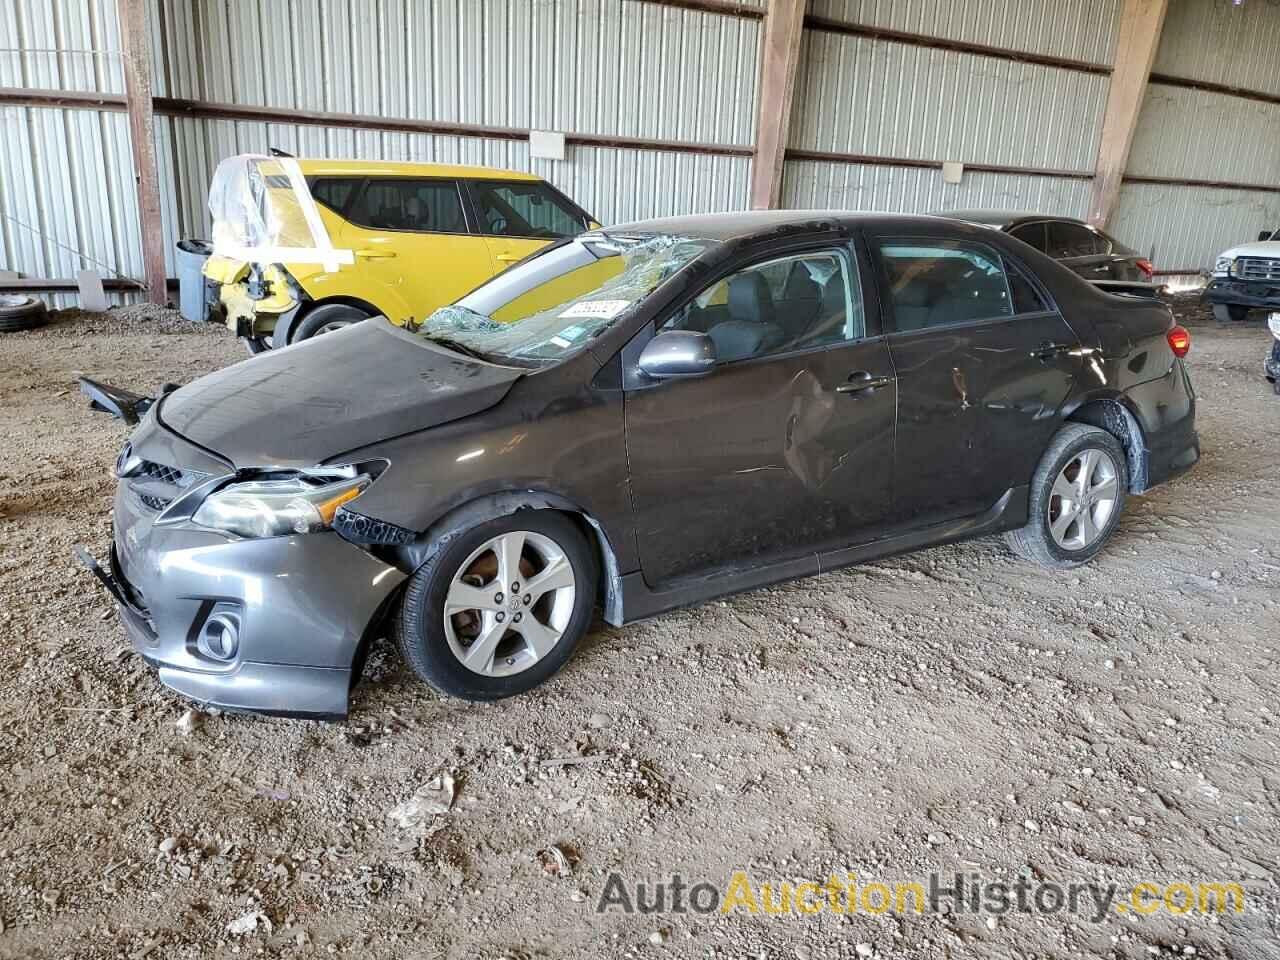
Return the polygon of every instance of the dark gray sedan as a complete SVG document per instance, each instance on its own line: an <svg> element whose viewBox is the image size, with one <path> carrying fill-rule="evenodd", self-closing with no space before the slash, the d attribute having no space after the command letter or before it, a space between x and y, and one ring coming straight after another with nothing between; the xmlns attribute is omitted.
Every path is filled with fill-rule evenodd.
<svg viewBox="0 0 1280 960"><path fill-rule="evenodd" d="M1057 263L996 231L939 218L772 212L657 220L591 232L546 248L410 330L376 319L232 366L150 401L98 388L98 404L128 414L147 411L120 455L110 565L94 569L118 601L131 640L168 686L197 701L227 708L313 716L342 716L369 642L389 632L421 678L450 695L487 700L526 691L559 670L590 626L595 608L617 625L718 596L925 546L1002 531L1017 554L1058 569L1089 561L1115 530L1126 499L1190 467L1199 458L1194 395L1182 360L1190 341L1163 304L1104 294Z"/></svg>
<svg viewBox="0 0 1280 960"><path fill-rule="evenodd" d="M1090 282L1110 292L1155 297L1163 287L1154 281L1154 267L1150 260L1091 225L1075 218L995 210L954 210L938 214L992 227L1002 231L1056 260Z"/></svg>

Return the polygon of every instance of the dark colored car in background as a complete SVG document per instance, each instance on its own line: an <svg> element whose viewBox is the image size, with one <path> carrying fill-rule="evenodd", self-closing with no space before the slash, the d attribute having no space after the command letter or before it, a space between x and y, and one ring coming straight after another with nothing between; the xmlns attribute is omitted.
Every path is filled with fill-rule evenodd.
<svg viewBox="0 0 1280 960"><path fill-rule="evenodd" d="M1082 221L1071 218L987 210L956 210L939 212L938 216L946 216L998 229L1024 242L1062 264L1085 279L1109 292L1153 296L1160 292L1161 285L1153 282L1154 268L1150 260L1101 231Z"/></svg>
<svg viewBox="0 0 1280 960"><path fill-rule="evenodd" d="M377 318L225 368L155 400L120 455L109 569L96 572L118 601L129 636L166 685L197 701L235 709L315 716L343 715L369 641L389 631L417 675L448 694L485 701L526 691L558 671L588 629L597 604L615 626L712 598L926 546L1002 532L1017 554L1056 569L1090 561L1115 529L1128 495L1142 493L1198 461L1194 392L1182 361L1191 341L1161 302L1105 294L1056 262L996 231L942 218L777 211L656 220L589 232L546 248L408 330Z"/></svg>

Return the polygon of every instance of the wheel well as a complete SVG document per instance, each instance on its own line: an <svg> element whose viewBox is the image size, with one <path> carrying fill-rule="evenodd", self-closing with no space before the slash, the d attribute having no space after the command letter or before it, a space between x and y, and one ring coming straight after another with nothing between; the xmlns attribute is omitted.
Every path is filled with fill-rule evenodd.
<svg viewBox="0 0 1280 960"><path fill-rule="evenodd" d="M308 300L303 303L288 323L287 338L289 342L293 341L294 332L300 323L314 310L321 307L332 305L343 305L351 307L365 313L368 318L381 314L380 310L375 306L358 298L346 296L331 296L316 300Z"/></svg>
<svg viewBox="0 0 1280 960"><path fill-rule="evenodd" d="M396 549L396 564L409 573L415 571L457 534L476 524L527 509L537 510L548 509L563 513L579 528L593 548L600 571L598 599L606 622L619 627L622 622L622 585L616 555L601 524L571 501L557 495L530 490L487 496L455 508L434 523L412 543Z"/></svg>
<svg viewBox="0 0 1280 960"><path fill-rule="evenodd" d="M1095 426L1112 434L1121 444L1125 451L1129 478L1129 492L1136 494L1144 492L1148 487L1148 470L1149 454L1141 427L1133 413L1120 401L1112 399L1096 399L1083 404L1067 418L1069 422L1077 422Z"/></svg>

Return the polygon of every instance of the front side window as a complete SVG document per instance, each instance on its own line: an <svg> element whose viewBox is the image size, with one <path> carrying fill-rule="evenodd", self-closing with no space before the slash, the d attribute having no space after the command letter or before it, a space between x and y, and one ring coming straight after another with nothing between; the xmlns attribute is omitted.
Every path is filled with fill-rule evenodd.
<svg viewBox="0 0 1280 960"><path fill-rule="evenodd" d="M861 338L866 334L860 286L844 251L832 250L777 258L750 267L712 284L664 324L663 329L692 330L708 334L714 342L719 363L832 345Z"/></svg>
<svg viewBox="0 0 1280 960"><path fill-rule="evenodd" d="M613 325L632 313L654 290L711 247L714 241L665 235L623 237L594 232L552 248L505 271L454 304L435 311L414 332L451 348L501 362L534 365L556 362L581 349Z"/></svg>
<svg viewBox="0 0 1280 960"><path fill-rule="evenodd" d="M452 180L371 178L363 192L346 212L347 219L360 226L378 230L459 234L467 230L457 183Z"/></svg>
<svg viewBox="0 0 1280 960"><path fill-rule="evenodd" d="M487 235L542 239L559 239L578 235L584 231L585 225L579 213L545 183L534 181L473 182L471 188L480 222L481 232Z"/></svg>
<svg viewBox="0 0 1280 960"><path fill-rule="evenodd" d="M313 199L341 216L362 182L359 178L342 177L326 177L313 179L310 188Z"/></svg>
<svg viewBox="0 0 1280 960"><path fill-rule="evenodd" d="M999 255L985 246L959 241L885 241L878 246L880 262L896 331L905 332L1014 315L1014 307L1008 279Z"/></svg>
<svg viewBox="0 0 1280 960"><path fill-rule="evenodd" d="M1048 225L1048 255L1056 259L1064 259L1097 255L1104 252L1101 240L1094 232L1084 225L1065 221L1051 221Z"/></svg>

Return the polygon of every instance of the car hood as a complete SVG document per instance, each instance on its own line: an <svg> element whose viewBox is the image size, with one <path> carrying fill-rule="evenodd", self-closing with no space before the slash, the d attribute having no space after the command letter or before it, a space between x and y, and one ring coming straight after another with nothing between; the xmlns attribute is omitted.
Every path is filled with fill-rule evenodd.
<svg viewBox="0 0 1280 960"><path fill-rule="evenodd" d="M1219 257L1237 258L1242 256L1249 257L1257 257L1280 258L1280 241L1259 241L1234 247L1222 252Z"/></svg>
<svg viewBox="0 0 1280 960"><path fill-rule="evenodd" d="M312 467L345 451L475 414L499 402L525 370L480 362L438 347L379 318L278 350L268 351L202 378L164 397L156 412L162 424L192 442L231 461L237 467Z"/></svg>

